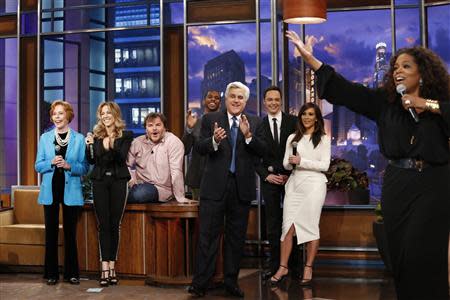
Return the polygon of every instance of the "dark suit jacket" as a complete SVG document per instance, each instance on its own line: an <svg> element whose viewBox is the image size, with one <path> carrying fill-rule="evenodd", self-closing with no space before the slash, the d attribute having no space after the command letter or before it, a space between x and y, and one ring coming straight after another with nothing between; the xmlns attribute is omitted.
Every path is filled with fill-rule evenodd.
<svg viewBox="0 0 450 300"><path fill-rule="evenodd" d="M201 136L199 143L196 146L197 151L203 155L207 155L207 160L200 188L200 198L204 198L218 201L222 199L225 192L230 164L232 158L231 135L227 112L224 111L205 114L202 119ZM239 196L239 200L243 202L250 202L256 198L256 186L255 167L261 157L264 153L265 145L261 137L256 134L256 129L259 123L259 118L255 116L246 115L249 121L252 134L252 139L250 143L246 144L242 132L238 129L236 149L236 172L237 192ZM212 139L213 135L215 122L227 131L227 138L221 141L216 152L214 150Z"/></svg>
<svg viewBox="0 0 450 300"><path fill-rule="evenodd" d="M190 133L185 130L182 139L185 149L185 156L192 152L191 157L186 175L185 181L186 185L192 188L199 188L205 165L206 161L206 156L201 155L195 150L194 146L198 142L200 138L200 134L202 119L199 119Z"/></svg>
<svg viewBox="0 0 450 300"><path fill-rule="evenodd" d="M264 117L257 130L257 134L263 137L267 147L263 158L257 166L256 170L261 179L264 180L270 173L267 167L272 166L275 174L284 174L288 175L291 171L286 171L283 166L283 160L285 152L287 138L291 134L295 132L298 121L297 117L283 113L282 114L281 126L279 136L280 144L276 145L270 128L269 121L272 122L267 116Z"/></svg>
<svg viewBox="0 0 450 300"><path fill-rule="evenodd" d="M91 177L96 180L101 180L104 176L105 171L108 170L113 172L116 178L127 179L131 178L126 162L129 149L133 140L133 133L130 131L123 131L122 137L114 140L114 148L109 151L106 151L103 146L103 139L94 138L93 151L94 156L92 159L89 147L86 147L86 156L89 163L94 165Z"/></svg>

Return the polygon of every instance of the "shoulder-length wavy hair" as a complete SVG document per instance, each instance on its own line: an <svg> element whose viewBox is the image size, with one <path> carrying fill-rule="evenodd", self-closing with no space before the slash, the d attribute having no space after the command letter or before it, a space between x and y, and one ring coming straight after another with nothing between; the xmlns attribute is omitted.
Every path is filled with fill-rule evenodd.
<svg viewBox="0 0 450 300"><path fill-rule="evenodd" d="M121 137L125 127L125 123L123 119L122 119L120 107L114 102L103 102L98 106L97 113L97 123L94 127L93 131L94 137L99 138L105 138L107 135L106 128L102 122L101 117L101 111L106 105L110 109L115 120L114 124L115 126L114 133L115 131L115 137Z"/></svg>
<svg viewBox="0 0 450 300"><path fill-rule="evenodd" d="M402 54L407 54L413 57L418 67L421 79L422 79L422 84L419 88L419 97L441 101L450 101L449 75L446 66L437 54L430 50L420 46L415 46L417 47L405 48L400 49L390 60L390 68L387 74L387 80L385 88L386 88L388 95L389 102L394 102L399 96L396 92L396 88L393 76L394 66L398 58Z"/></svg>
<svg viewBox="0 0 450 300"><path fill-rule="evenodd" d="M295 135L291 143L298 142L305 134L306 130L301 119L302 114L309 108L313 108L315 112L317 123L316 121L314 131L311 136L311 138L315 149L320 142L323 135L325 135L324 122L322 114L320 109L315 103L309 102L303 105L300 109L298 116L297 128L295 132Z"/></svg>

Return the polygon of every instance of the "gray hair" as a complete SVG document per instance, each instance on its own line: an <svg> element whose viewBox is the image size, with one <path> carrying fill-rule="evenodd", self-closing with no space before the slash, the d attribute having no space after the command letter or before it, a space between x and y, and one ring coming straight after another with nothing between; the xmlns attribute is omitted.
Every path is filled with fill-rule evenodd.
<svg viewBox="0 0 450 300"><path fill-rule="evenodd" d="M245 100L246 101L249 99L250 91L248 87L244 84L238 81L234 81L236 82L232 82L227 85L225 93L225 98L227 98L229 93L230 89L240 89L244 90L244 94Z"/></svg>

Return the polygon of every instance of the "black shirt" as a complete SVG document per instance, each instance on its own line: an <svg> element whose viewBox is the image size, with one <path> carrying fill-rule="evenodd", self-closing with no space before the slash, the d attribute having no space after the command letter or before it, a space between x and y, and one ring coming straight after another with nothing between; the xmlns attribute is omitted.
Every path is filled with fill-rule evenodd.
<svg viewBox="0 0 450 300"><path fill-rule="evenodd" d="M104 176L105 172L110 172L117 178L131 179L131 177L126 162L129 149L133 139L133 135L131 131L122 131L122 137L114 139L114 146L112 149L106 150L103 145L103 139L94 138L93 151L93 158L91 155L89 147L86 147L86 156L89 163L94 164L94 168L92 172L92 178L99 180Z"/></svg>
<svg viewBox="0 0 450 300"><path fill-rule="evenodd" d="M419 114L420 121L416 124L409 112L402 107L399 95L394 103L388 102L387 94L385 89L370 89L360 84L350 82L337 73L331 66L324 64L316 71L318 82L319 97L333 104L342 105L357 113L361 114L376 122L378 127L379 144L381 153L389 159L413 158L422 159L431 164L443 164L448 163L450 152L448 143L450 135L450 102L440 101L441 114L437 114L426 111Z"/></svg>
<svg viewBox="0 0 450 300"><path fill-rule="evenodd" d="M55 167L55 170L53 174L52 181L52 187L53 197L56 202L62 203L64 198L65 177L64 173L64 169L60 167ZM55 149L55 156L57 155L61 155L64 160L67 151L67 147L69 146L61 146L57 144L56 137L55 137L54 141ZM62 134L57 133L61 139L65 139L68 133L68 132L64 133L60 133Z"/></svg>

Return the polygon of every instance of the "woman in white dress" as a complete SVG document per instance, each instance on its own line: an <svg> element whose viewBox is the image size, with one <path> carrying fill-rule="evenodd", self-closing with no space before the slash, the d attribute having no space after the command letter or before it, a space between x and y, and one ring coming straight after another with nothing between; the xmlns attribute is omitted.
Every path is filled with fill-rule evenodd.
<svg viewBox="0 0 450 300"><path fill-rule="evenodd" d="M322 173L328 170L330 162L331 148L330 138L325 134L323 117L318 106L313 103L307 103L301 107L298 117L299 119L296 132L288 137L283 163L285 169L293 170L285 186L285 195L283 213L283 219L280 254L280 267L270 280L273 285L282 281L288 273L287 265L292 248L292 237L296 235L298 244L306 243L307 256L302 278L300 285L310 285L312 278L312 268L319 244L319 224L322 207L326 196L326 176ZM296 148L296 155L292 155L294 147Z"/></svg>

